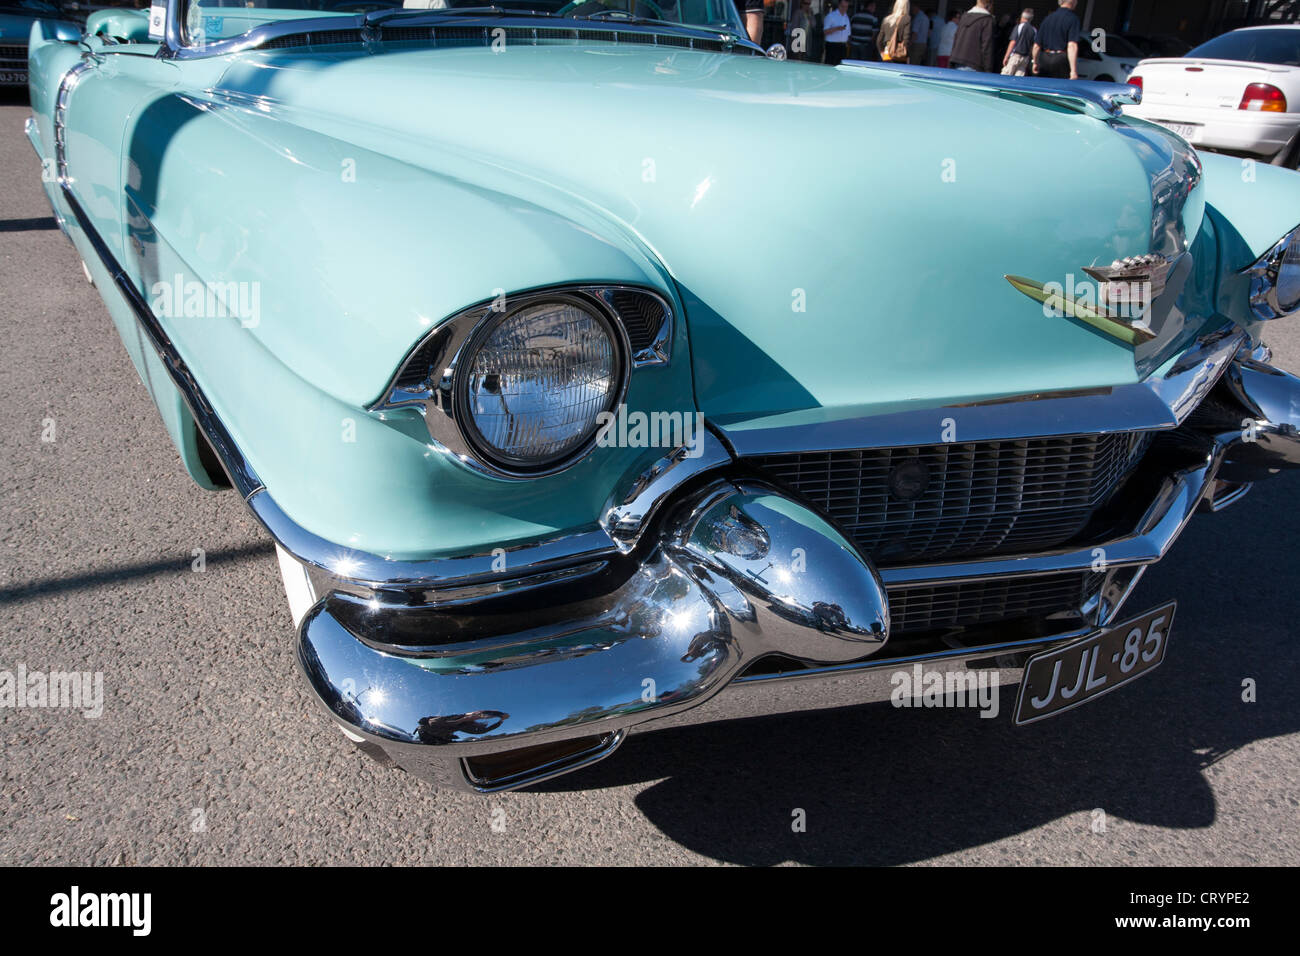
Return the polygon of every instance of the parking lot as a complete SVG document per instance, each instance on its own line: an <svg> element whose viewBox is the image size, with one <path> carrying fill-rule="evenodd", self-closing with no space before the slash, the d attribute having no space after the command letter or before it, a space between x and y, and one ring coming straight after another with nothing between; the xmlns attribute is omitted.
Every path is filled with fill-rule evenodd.
<svg viewBox="0 0 1300 956"><path fill-rule="evenodd" d="M1014 728L1008 691L995 721L963 710L895 710L888 703L635 736L613 758L591 769L528 791L489 797L437 792L354 751L317 709L295 667L291 624L270 541L234 494L203 493L185 475L100 300L53 220L41 190L37 160L21 130L28 108L9 98L0 113L0 303L4 340L0 371L0 669L102 671L105 710L99 719L46 708L0 708L0 863L587 864L968 864L1294 864L1300 857L1300 588L1300 476L1278 478L1223 514L1198 517L1168 559L1148 573L1128 607L1133 614L1176 596L1179 608L1166 663L1133 686L1051 721ZM1300 370L1300 327L1293 323L1270 336L1280 366ZM1255 701L1243 701L1243 681L1255 681ZM806 830L791 827L801 809Z"/></svg>

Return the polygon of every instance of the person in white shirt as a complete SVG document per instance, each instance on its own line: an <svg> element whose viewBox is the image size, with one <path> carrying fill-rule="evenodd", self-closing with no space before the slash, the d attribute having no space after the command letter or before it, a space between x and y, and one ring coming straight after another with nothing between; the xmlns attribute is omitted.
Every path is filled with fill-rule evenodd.
<svg viewBox="0 0 1300 956"><path fill-rule="evenodd" d="M849 0L839 0L838 7L826 15L823 26L825 41L825 62L829 65L836 66L848 56L848 50L850 33Z"/></svg>
<svg viewBox="0 0 1300 956"><path fill-rule="evenodd" d="M940 37L937 49L937 66L948 68L950 56L954 45L958 22L961 16L961 11L953 11L949 16L940 33Z"/></svg>
<svg viewBox="0 0 1300 956"><path fill-rule="evenodd" d="M909 43L909 63L913 65L925 65L927 52L930 26L929 17L914 4L911 11L911 31Z"/></svg>

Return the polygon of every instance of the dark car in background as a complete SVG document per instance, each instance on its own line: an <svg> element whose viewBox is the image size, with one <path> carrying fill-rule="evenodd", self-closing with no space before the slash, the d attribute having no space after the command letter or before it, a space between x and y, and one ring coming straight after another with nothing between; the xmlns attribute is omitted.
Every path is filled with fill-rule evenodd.
<svg viewBox="0 0 1300 956"><path fill-rule="evenodd" d="M28 43L33 23L39 20L47 21L60 39L73 40L79 38L88 8L71 3L62 3L57 0L0 0L0 88L26 87L28 80Z"/></svg>
<svg viewBox="0 0 1300 956"><path fill-rule="evenodd" d="M1163 58L1183 56L1191 50L1192 46L1175 35L1150 35L1126 33L1119 36L1140 51L1144 58L1158 57Z"/></svg>

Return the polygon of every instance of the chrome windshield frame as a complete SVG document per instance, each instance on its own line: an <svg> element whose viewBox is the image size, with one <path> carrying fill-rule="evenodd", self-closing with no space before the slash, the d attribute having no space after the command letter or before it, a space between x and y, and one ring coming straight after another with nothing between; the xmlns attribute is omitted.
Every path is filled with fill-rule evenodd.
<svg viewBox="0 0 1300 956"><path fill-rule="evenodd" d="M365 34L373 31L382 36L382 24L370 24L366 14L331 14L265 23L237 36L206 42L198 46L187 43L184 25L187 5L194 0L166 0L166 21L158 55L170 59L199 59L233 54L255 49L276 38L316 30L338 29L342 24ZM668 33L730 44L758 55L764 55L763 49L744 36L729 33L721 29L687 24L674 25L615 19L602 20L572 20L584 31L651 34ZM558 18L534 16L521 12L517 15L506 12L513 25L554 30ZM479 22L477 17L461 17L456 20L459 26L472 26ZM495 23L503 19L500 14L484 14L481 21ZM427 10L422 12L435 16L439 11ZM674 44L671 49L682 50Z"/></svg>

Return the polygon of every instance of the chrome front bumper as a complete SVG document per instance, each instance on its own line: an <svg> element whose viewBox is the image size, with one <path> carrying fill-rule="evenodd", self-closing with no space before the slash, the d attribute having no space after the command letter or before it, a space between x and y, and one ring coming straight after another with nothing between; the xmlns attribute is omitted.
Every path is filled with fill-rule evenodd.
<svg viewBox="0 0 1300 956"><path fill-rule="evenodd" d="M1238 401L1202 429L1194 461L1166 476L1147 508L1124 534L1047 553L878 570L840 533L807 506L756 479L713 479L676 494L661 512L653 542L627 558L633 567L604 590L585 577L556 597L546 589L464 605L394 604L336 590L317 602L299 626L299 659L313 690L344 731L371 753L443 785L493 792L528 785L587 765L613 752L629 732L799 707L799 680L837 681L851 700L863 700L863 681L846 679L925 661L934 666L1018 667L1028 654L1072 639L1113 621L1144 568L1163 557L1198 508L1214 510L1240 497L1247 481L1300 463L1300 380L1267 366L1258 355L1238 355L1216 391ZM982 581L1091 570L1104 580L1089 604L1032 634L1008 634L962 646L917 649L890 643L887 590L963 581ZM792 662L783 672L757 672L751 665L766 658Z"/></svg>

